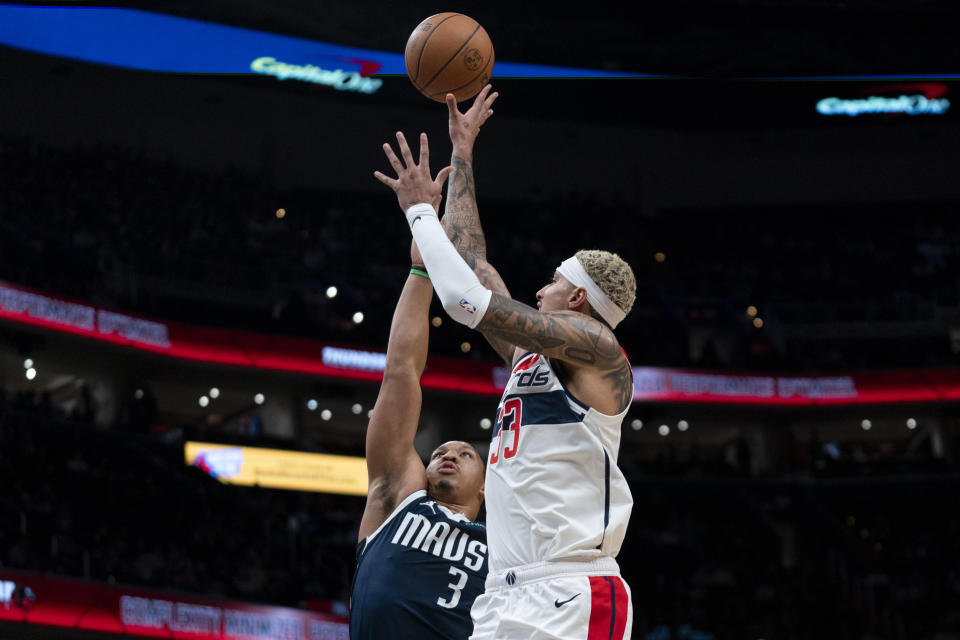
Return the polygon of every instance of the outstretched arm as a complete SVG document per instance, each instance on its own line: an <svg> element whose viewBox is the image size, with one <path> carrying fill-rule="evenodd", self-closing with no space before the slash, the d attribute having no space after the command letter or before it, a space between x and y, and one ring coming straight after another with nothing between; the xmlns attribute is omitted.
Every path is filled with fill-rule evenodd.
<svg viewBox="0 0 960 640"><path fill-rule="evenodd" d="M384 378L368 426L366 438L366 459L369 483L368 496L358 535L361 540L375 532L405 496L427 486L425 468L414 447L414 439L419 421L422 399L419 381L426 363L429 331L429 309L433 291L430 280L411 273L407 279L393 316L388 342ZM449 167L441 171L435 180L430 178L426 137L423 133L421 143L421 165L426 167L426 177L418 171L410 197L435 208L441 203L443 182L450 171ZM425 264L414 242L411 246L411 263L417 267ZM395 183L377 170L375 177L388 184ZM406 148L402 135L398 133L398 138ZM391 148L384 144L385 151Z"/></svg>
<svg viewBox="0 0 960 640"><path fill-rule="evenodd" d="M451 163L453 170L449 177L443 224L451 241L465 261L474 269L478 260L486 260L486 245L477 207L475 182L473 172L473 148L481 127L493 113L492 106L499 94L491 91L491 86L487 85L481 91L470 108L464 113L459 112L455 95L447 93L446 100L448 108L448 129L453 149Z"/></svg>
<svg viewBox="0 0 960 640"><path fill-rule="evenodd" d="M413 236L431 276L432 284L446 311L453 319L472 328L477 328L518 346L565 362L572 370L575 387L586 390L589 396L581 398L605 413L617 413L627 407L633 392L630 367L612 331L600 322L585 314L574 312L543 312L493 292L484 286L453 246L438 220L436 206L442 188L438 183L450 167L441 170L436 180L430 178L426 134L420 135L420 164L416 165L404 136L398 132L397 137L403 161L399 159L388 144L384 145L385 154L399 176L394 180L377 171L376 177L395 191L401 208L406 214ZM601 406L590 398L613 398Z"/></svg>
<svg viewBox="0 0 960 640"><path fill-rule="evenodd" d="M449 238L460 254L477 275L483 285L492 291L508 298L510 294L498 272L486 259L486 243L479 216L473 167L473 147L480 128L493 113L492 106L499 94L495 92L491 93L491 86L487 85L481 91L470 108L464 113L459 112L454 94L447 95L449 133L453 147L451 163L453 170L448 180L447 197L442 223ZM484 332L484 336L497 353L511 366L513 361L516 349L515 345L495 335Z"/></svg>
<svg viewBox="0 0 960 640"><path fill-rule="evenodd" d="M417 275L409 275L395 309L390 331L383 382L368 425L366 440L366 458L369 482L368 497L359 532L359 539L366 538L380 526L404 497L415 491L426 487L426 475L424 466L414 447L414 439L419 421L422 397L419 382L427 357L429 325L428 319L433 290L429 280Z"/></svg>

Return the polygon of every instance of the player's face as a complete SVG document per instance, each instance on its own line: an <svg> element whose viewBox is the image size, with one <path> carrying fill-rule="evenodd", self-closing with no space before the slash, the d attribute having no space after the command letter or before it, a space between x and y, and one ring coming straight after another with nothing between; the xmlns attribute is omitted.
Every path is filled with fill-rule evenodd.
<svg viewBox="0 0 960 640"><path fill-rule="evenodd" d="M556 311L569 310L570 294L575 288L568 280L557 272L554 272L551 281L539 290L536 295L538 308L542 311Z"/></svg>
<svg viewBox="0 0 960 640"><path fill-rule="evenodd" d="M443 496L459 503L466 504L482 494L484 479L484 464L477 451L470 444L460 441L451 441L443 444L433 451L427 467L427 480L431 495Z"/></svg>

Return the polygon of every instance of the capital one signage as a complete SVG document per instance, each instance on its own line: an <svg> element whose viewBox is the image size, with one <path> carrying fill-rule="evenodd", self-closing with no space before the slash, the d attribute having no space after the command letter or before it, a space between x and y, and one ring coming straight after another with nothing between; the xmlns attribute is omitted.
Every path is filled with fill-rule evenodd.
<svg viewBox="0 0 960 640"><path fill-rule="evenodd" d="M826 116L840 116L855 117L863 115L909 116L926 115L930 116L946 114L950 106L950 100L945 96L949 89L945 84L916 83L869 88L861 91L861 96L850 98L843 98L836 96L826 97L817 102L816 109L819 114Z"/></svg>

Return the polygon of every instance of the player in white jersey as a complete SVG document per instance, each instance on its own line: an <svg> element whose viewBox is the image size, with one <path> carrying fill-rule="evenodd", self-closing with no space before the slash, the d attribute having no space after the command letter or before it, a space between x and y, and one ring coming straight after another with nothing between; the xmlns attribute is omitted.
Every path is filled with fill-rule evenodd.
<svg viewBox="0 0 960 640"><path fill-rule="evenodd" d="M487 467L486 494L490 570L485 593L473 604L474 632L471 638L557 638L582 640L630 638L633 605L614 558L622 544L633 501L617 462L621 423L633 398L632 370L612 331L634 304L635 281L629 266L612 253L584 250L560 264L551 282L537 293L538 310L511 299L495 270L487 262L476 206L471 165L472 139L459 131L456 104L449 95L451 137L455 145L445 225L454 243L449 241L432 205L441 181L430 178L426 136L421 133L419 166L415 163L404 137L397 133L403 163L386 144L384 150L399 178L391 179L377 171L377 178L395 190L445 310L457 321L480 330L510 364L512 373L501 402Z"/></svg>

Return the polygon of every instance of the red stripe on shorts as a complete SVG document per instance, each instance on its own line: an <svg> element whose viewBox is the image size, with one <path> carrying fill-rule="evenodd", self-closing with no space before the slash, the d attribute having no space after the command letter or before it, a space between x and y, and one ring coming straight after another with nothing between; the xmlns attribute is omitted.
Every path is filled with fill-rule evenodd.
<svg viewBox="0 0 960 640"><path fill-rule="evenodd" d="M610 585L604 577L596 576L589 576L591 591L591 609L587 640L609 640L611 629L611 600Z"/></svg>
<svg viewBox="0 0 960 640"><path fill-rule="evenodd" d="M617 640L624 640L629 612L629 598L627 590L622 580L619 576L610 576L615 586L615 604L616 618L614 626L614 632L612 637Z"/></svg>
<svg viewBox="0 0 960 640"><path fill-rule="evenodd" d="M619 576L589 576L591 591L591 610L587 640L623 640L626 628L629 603L625 586Z"/></svg>

